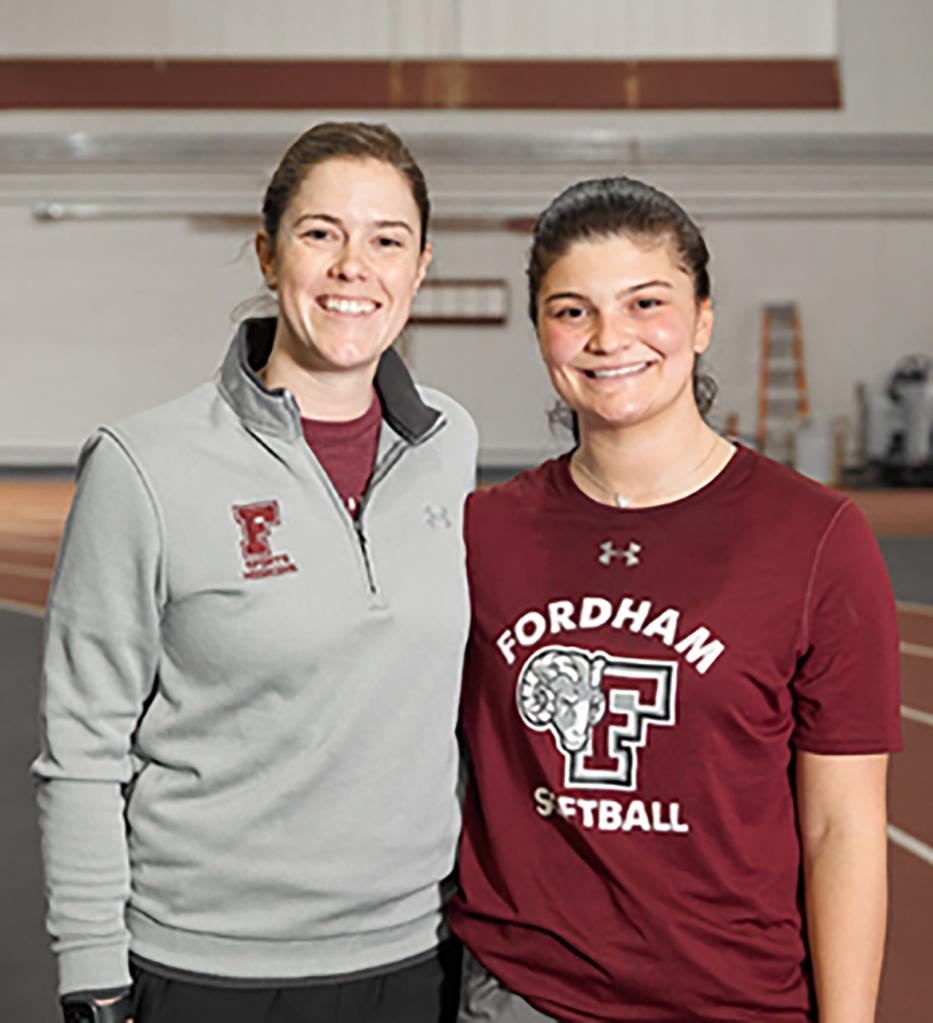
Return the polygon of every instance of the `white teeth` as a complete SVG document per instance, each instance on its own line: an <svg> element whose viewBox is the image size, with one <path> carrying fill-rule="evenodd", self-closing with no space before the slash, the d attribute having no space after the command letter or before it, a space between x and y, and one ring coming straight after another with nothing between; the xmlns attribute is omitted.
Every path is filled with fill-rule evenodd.
<svg viewBox="0 0 933 1023"><path fill-rule="evenodd" d="M650 364L646 362L641 362L616 369L608 370L594 370L590 371L592 375L597 378L609 378L630 375L639 372L647 367Z"/></svg>
<svg viewBox="0 0 933 1023"><path fill-rule="evenodd" d="M370 313L374 311L377 307L375 303L364 300L363 301L346 299L342 299L334 297L326 297L323 302L324 307L329 311L335 311L343 314L358 315Z"/></svg>

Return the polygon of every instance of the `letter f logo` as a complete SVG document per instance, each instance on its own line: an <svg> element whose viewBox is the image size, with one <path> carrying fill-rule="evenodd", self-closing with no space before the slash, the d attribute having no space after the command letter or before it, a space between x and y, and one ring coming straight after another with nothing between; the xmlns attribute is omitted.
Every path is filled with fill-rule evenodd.
<svg viewBox="0 0 933 1023"><path fill-rule="evenodd" d="M272 553L269 538L271 528L280 524L279 504L275 500L252 504L233 506L233 515L241 530L242 538L240 546L243 557L247 565L259 560L270 557Z"/></svg>

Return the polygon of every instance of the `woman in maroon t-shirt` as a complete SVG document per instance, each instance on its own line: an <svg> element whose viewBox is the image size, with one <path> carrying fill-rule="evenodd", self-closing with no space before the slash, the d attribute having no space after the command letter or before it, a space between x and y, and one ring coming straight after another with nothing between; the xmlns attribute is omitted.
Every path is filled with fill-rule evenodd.
<svg viewBox="0 0 933 1023"><path fill-rule="evenodd" d="M870 529L852 502L715 433L704 420L712 390L696 364L711 342L713 319L705 242L683 210L666 195L625 177L578 183L556 199L536 224L529 268L530 310L553 386L574 417L575 450L469 500L467 522L473 618L461 718L474 763L461 850L461 890L451 909L451 924L468 948L460 1021L675 1021L868 1023L873 1019L885 927L885 754L899 745L896 623L890 586Z"/></svg>

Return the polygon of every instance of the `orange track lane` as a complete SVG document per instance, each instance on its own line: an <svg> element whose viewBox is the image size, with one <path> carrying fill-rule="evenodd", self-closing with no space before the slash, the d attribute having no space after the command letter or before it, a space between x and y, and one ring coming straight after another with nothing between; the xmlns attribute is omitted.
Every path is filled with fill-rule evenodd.
<svg viewBox="0 0 933 1023"><path fill-rule="evenodd" d="M903 655L901 661L902 703L907 706L933 715L933 660Z"/></svg>
<svg viewBox="0 0 933 1023"><path fill-rule="evenodd" d="M889 820L899 828L933 847L933 789L930 784L933 777L933 732L930 725L903 719L904 749L891 758L889 790Z"/></svg>
<svg viewBox="0 0 933 1023"><path fill-rule="evenodd" d="M899 621L901 642L925 646L933 658L933 607L931 607L929 613L910 610L903 607L899 610ZM928 658L929 663L933 666L933 660Z"/></svg>

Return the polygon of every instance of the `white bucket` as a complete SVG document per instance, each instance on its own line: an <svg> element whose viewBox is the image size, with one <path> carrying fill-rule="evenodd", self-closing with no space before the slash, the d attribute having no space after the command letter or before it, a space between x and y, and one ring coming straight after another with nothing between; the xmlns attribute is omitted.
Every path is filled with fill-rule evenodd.
<svg viewBox="0 0 933 1023"><path fill-rule="evenodd" d="M827 422L819 419L808 419L799 424L796 435L796 449L795 468L804 475L818 482L831 486L836 479L835 448L831 427Z"/></svg>

